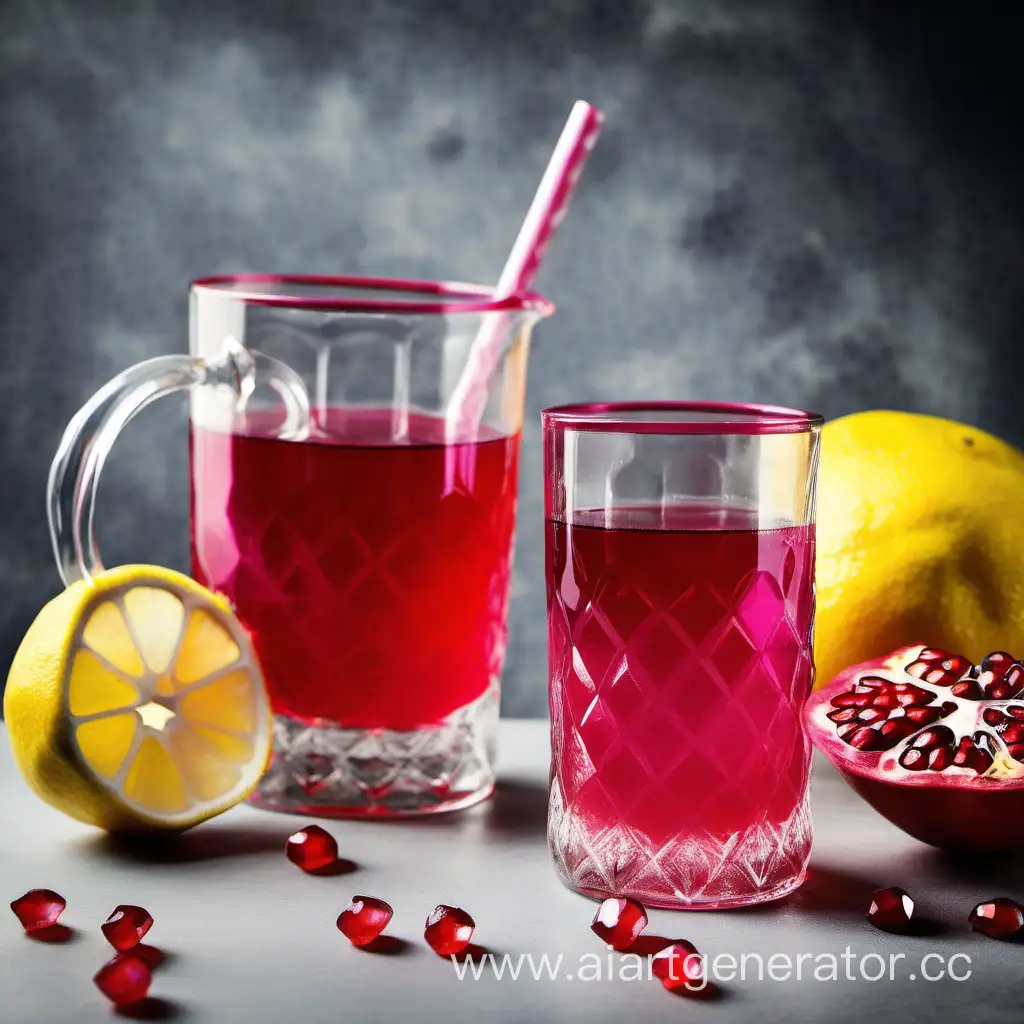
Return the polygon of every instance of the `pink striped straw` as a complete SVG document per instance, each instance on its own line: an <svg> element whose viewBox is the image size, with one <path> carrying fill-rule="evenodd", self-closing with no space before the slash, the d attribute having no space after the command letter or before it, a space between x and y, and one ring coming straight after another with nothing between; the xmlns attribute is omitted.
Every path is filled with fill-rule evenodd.
<svg viewBox="0 0 1024 1024"><path fill-rule="evenodd" d="M545 171L494 291L494 299L506 298L528 287L538 271L545 252L565 214L587 159L596 142L604 120L604 114L584 101L576 101ZM492 377L503 352L502 343L507 325L507 313L488 314L472 344L466 364L449 400L446 418L446 432L449 441L474 436L483 414Z"/></svg>

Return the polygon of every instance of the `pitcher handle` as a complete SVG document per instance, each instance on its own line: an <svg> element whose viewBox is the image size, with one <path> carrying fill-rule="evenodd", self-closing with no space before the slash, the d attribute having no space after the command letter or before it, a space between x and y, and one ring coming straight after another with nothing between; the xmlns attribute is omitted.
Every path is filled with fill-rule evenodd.
<svg viewBox="0 0 1024 1024"><path fill-rule="evenodd" d="M229 387L236 396L237 408L240 413L257 385L267 385L280 395L287 414L279 436L297 436L309 430L309 399L302 378L285 364L228 338L221 358L211 362L195 356L177 355L161 356L136 364L113 378L88 400L68 424L50 468L47 489L47 509L50 537L58 569L65 586L104 571L94 534L95 505L100 472L117 436L138 412L160 397L201 385Z"/></svg>

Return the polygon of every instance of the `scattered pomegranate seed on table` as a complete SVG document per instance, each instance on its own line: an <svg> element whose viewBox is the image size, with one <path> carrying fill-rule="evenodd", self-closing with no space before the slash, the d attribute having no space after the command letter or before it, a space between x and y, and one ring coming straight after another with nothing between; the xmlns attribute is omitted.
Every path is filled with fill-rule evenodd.
<svg viewBox="0 0 1024 1024"><path fill-rule="evenodd" d="M971 911L968 920L974 930L991 937L1000 939L1016 936L1024 929L1024 909L1014 900L1007 898L995 898L978 905Z"/></svg>
<svg viewBox="0 0 1024 1024"><path fill-rule="evenodd" d="M630 898L608 898L601 903L591 925L591 929L596 935L613 948L620 951L627 950L647 926L648 920L646 911L642 904Z"/></svg>
<svg viewBox="0 0 1024 1024"><path fill-rule="evenodd" d="M897 887L889 887L875 891L866 915L870 923L883 930L898 932L904 931L910 926L915 908L915 902L904 889Z"/></svg>
<svg viewBox="0 0 1024 1024"><path fill-rule="evenodd" d="M66 907L66 900L56 892L48 889L34 889L27 892L10 904L12 910L18 918L25 932L29 934L55 925L59 917Z"/></svg>
<svg viewBox="0 0 1024 1024"><path fill-rule="evenodd" d="M700 982L703 976L703 957L691 943L685 940L678 940L655 954L651 960L651 970L654 976L658 978L666 989L672 990L688 984L692 985Z"/></svg>
<svg viewBox="0 0 1024 1024"><path fill-rule="evenodd" d="M475 928L475 923L472 917L463 909L439 904L427 918L424 934L425 941L438 955L447 956L460 953L470 944Z"/></svg>
<svg viewBox="0 0 1024 1024"><path fill-rule="evenodd" d="M327 867L336 862L338 858L338 849L336 841L332 835L318 825L308 825L288 838L286 845L286 857L306 872L313 872Z"/></svg>
<svg viewBox="0 0 1024 1024"><path fill-rule="evenodd" d="M143 908L131 905L118 905L101 927L103 934L114 948L121 951L127 950L137 945L150 929L153 923L153 917Z"/></svg>
<svg viewBox="0 0 1024 1024"><path fill-rule="evenodd" d="M133 954L118 954L94 976L94 982L101 992L117 1006L124 1006L138 1002L147 996L151 983L151 971L142 958Z"/></svg>
<svg viewBox="0 0 1024 1024"><path fill-rule="evenodd" d="M393 909L388 903L376 898L356 895L352 897L350 904L340 915L337 920L337 927L349 940L354 945L358 947L365 946L373 942L383 931L393 916Z"/></svg>
<svg viewBox="0 0 1024 1024"><path fill-rule="evenodd" d="M112 961L133 956L142 960L152 972L165 960L165 953L158 947L143 943L139 944L125 951L116 953Z"/></svg>

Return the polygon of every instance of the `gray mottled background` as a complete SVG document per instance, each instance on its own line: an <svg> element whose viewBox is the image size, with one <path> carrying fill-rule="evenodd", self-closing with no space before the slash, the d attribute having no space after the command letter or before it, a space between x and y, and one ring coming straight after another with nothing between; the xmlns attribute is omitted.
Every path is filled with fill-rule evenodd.
<svg viewBox="0 0 1024 1024"><path fill-rule="evenodd" d="M229 0L23 2L0 2L1 421L0 656L4 668L36 609L59 588L45 533L43 498L46 468L67 419L102 381L133 361L186 347L186 283L196 275L241 270L332 272L495 279L571 101L585 96L607 111L606 129L539 283L560 309L537 333L532 362L505 709L514 714L543 714L546 676L542 572L540 408L572 399L629 397L751 399L813 407L831 416L877 405L927 411L970 421L1020 443L1018 326L1021 320L1023 228L1017 18L986 2L721 0ZM171 401L144 414L123 439L104 480L100 534L108 564L133 559L187 566L187 469L184 403Z"/></svg>

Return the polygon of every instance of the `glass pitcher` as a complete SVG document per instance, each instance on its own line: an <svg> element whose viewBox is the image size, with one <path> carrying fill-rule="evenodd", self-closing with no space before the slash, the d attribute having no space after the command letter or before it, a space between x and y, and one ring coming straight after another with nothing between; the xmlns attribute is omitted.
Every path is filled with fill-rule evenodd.
<svg viewBox="0 0 1024 1024"><path fill-rule="evenodd" d="M274 757L252 800L265 808L337 816L394 816L456 809L485 798L493 788L500 676L504 659L527 353L532 327L554 307L533 292L496 300L488 289L467 285L339 277L241 275L197 280L191 289L190 354L158 357L130 368L103 387L71 421L51 470L48 503L54 549L65 584L103 570L93 533L96 486L103 462L118 432L150 401L178 390L190 393L192 574L204 585L227 596L253 637L266 677L275 721Z"/></svg>

